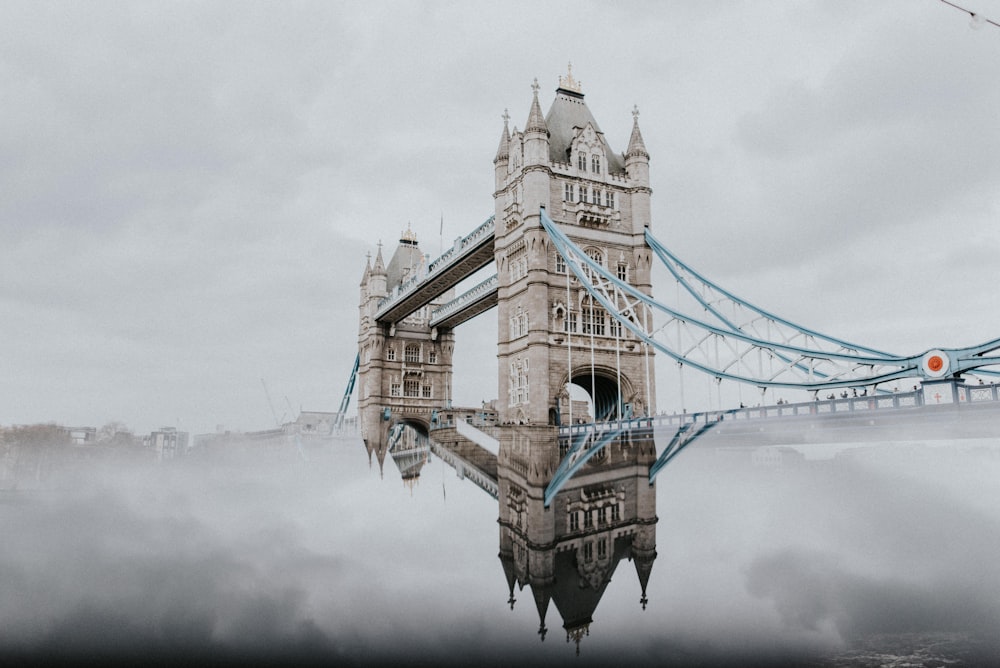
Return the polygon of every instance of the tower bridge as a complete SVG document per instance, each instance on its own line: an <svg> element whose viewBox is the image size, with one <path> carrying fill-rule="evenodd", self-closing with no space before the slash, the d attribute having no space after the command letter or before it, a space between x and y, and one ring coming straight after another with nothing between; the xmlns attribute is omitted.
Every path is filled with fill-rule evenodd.
<svg viewBox="0 0 1000 668"><path fill-rule="evenodd" d="M564 432L569 444L555 456L558 464L548 472L560 485L617 436L609 427L591 430L586 438L569 438L576 422L569 387L576 384L590 395L595 421L624 427L644 420L649 428L656 413L654 354L674 360L683 379L684 368L707 375L716 382L746 383L760 389L784 388L812 391L815 405L796 406L795 411L841 411L832 392L875 397L892 393L901 379L915 378L922 388L914 394L916 405L957 405L986 398L986 390L966 391L963 375L974 371L980 378L998 375L1000 338L967 348L937 348L913 355L898 355L827 336L762 309L725 290L681 261L655 236L650 211L649 159L634 108L631 134L623 152L614 151L586 104L579 83L571 75L561 78L549 111L543 115L536 81L524 129L512 128L505 112L494 164L494 213L434 261L420 251L416 236L407 229L387 264L380 249L367 263L361 283L359 352L356 366L361 433L369 450L384 456L392 430L407 424L425 435L433 429L439 412L452 409L454 327L496 307L498 325L495 354L498 366L497 402L491 412L499 425L524 425ZM693 439L711 429L708 418L699 426L685 420L672 427L657 469ZM653 297L652 264L665 265L677 284L673 303ZM492 264L496 273L457 297L455 286ZM753 419L748 411L719 411L715 419ZM785 415L785 407L769 407L756 416ZM558 491L558 486L546 491L546 506Z"/></svg>

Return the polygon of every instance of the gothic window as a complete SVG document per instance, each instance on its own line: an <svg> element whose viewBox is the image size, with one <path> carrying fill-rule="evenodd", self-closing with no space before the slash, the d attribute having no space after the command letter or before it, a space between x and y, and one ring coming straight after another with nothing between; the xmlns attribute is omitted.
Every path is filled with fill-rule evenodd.
<svg viewBox="0 0 1000 668"><path fill-rule="evenodd" d="M397 397L401 396L401 386L399 382L395 382L390 384L390 396Z"/></svg>
<svg viewBox="0 0 1000 668"><path fill-rule="evenodd" d="M565 260L561 254L556 250L555 259L555 269L556 273L565 274L567 270Z"/></svg>
<svg viewBox="0 0 1000 668"><path fill-rule="evenodd" d="M574 184L568 183L564 183L564 201L570 202L574 202Z"/></svg>
<svg viewBox="0 0 1000 668"><path fill-rule="evenodd" d="M614 192L609 190L605 192L605 207L613 208L615 204L615 199Z"/></svg>
<svg viewBox="0 0 1000 668"><path fill-rule="evenodd" d="M595 173L600 173L601 169L601 161L599 155L593 155L591 159L591 171Z"/></svg>
<svg viewBox="0 0 1000 668"><path fill-rule="evenodd" d="M422 397L428 399L432 398L432 385L423 385L422 388Z"/></svg>
<svg viewBox="0 0 1000 668"><path fill-rule="evenodd" d="M619 280L626 282L628 281L628 267L627 263L618 263L617 268L616 275Z"/></svg>
<svg viewBox="0 0 1000 668"><path fill-rule="evenodd" d="M586 171L586 156L583 152L578 155L578 169L582 171Z"/></svg>
<svg viewBox="0 0 1000 668"><path fill-rule="evenodd" d="M598 249L594 248L590 248L585 251L587 256L599 265L604 266L604 258L603 253Z"/></svg>
<svg viewBox="0 0 1000 668"><path fill-rule="evenodd" d="M419 344L406 344L404 352L404 361L408 363L416 363L420 362L420 348Z"/></svg>
<svg viewBox="0 0 1000 668"><path fill-rule="evenodd" d="M569 311L564 321L563 331L570 333L577 333L577 313L573 311Z"/></svg>
<svg viewBox="0 0 1000 668"><path fill-rule="evenodd" d="M569 514L569 530L574 532L579 530L579 513L574 511Z"/></svg>
<svg viewBox="0 0 1000 668"><path fill-rule="evenodd" d="M620 509L617 503L611 506L611 521L616 522L620 521Z"/></svg>
<svg viewBox="0 0 1000 668"><path fill-rule="evenodd" d="M585 561L589 561L593 560L593 542L586 542L583 547L584 547L584 557Z"/></svg>
<svg viewBox="0 0 1000 668"><path fill-rule="evenodd" d="M420 385L419 380L413 379L408 379L404 381L404 397L417 398L420 396Z"/></svg>
<svg viewBox="0 0 1000 668"><path fill-rule="evenodd" d="M584 302L581 309L581 317L582 333L585 334L599 336L605 336L606 332L606 313L603 308L593 302L592 298L588 297Z"/></svg>
<svg viewBox="0 0 1000 668"><path fill-rule="evenodd" d="M428 362L431 364L436 364L437 362L437 354L436 350L431 350L429 351L428 358Z"/></svg>
<svg viewBox="0 0 1000 668"><path fill-rule="evenodd" d="M388 346L386 350L386 357L387 361L395 361L396 359L395 348L392 346Z"/></svg>
<svg viewBox="0 0 1000 668"><path fill-rule="evenodd" d="M516 311L510 318L510 338L515 339L527 335L528 331L528 313L519 305Z"/></svg>
<svg viewBox="0 0 1000 668"><path fill-rule="evenodd" d="M585 510L584 513L584 528L587 529L593 528L593 516L589 510Z"/></svg>
<svg viewBox="0 0 1000 668"><path fill-rule="evenodd" d="M597 546L598 558L603 559L607 557L607 542L606 538L602 538L598 540Z"/></svg>
<svg viewBox="0 0 1000 668"><path fill-rule="evenodd" d="M515 405L529 402L528 369L528 362L526 359L518 358L510 364L509 387L509 401L510 405Z"/></svg>
<svg viewBox="0 0 1000 668"><path fill-rule="evenodd" d="M521 243L507 253L507 257L509 278L512 283L527 275L528 261L526 245Z"/></svg>
<svg viewBox="0 0 1000 668"><path fill-rule="evenodd" d="M622 323L614 317L609 317L609 336L618 338L622 338L623 330ZM600 452L604 452L603 450Z"/></svg>

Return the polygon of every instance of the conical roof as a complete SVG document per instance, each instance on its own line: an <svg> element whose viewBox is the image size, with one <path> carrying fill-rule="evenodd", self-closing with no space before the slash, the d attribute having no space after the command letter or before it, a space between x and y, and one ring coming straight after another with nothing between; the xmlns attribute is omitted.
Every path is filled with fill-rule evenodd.
<svg viewBox="0 0 1000 668"><path fill-rule="evenodd" d="M509 151L510 135L508 125L509 115L506 109L503 116L504 124L503 130L494 163L509 159Z"/></svg>
<svg viewBox="0 0 1000 668"><path fill-rule="evenodd" d="M526 134L535 132L547 134L547 126L546 121L541 112L538 96L538 92L539 86L536 78L532 86L533 90L533 99L527 123L525 129Z"/></svg>
<svg viewBox="0 0 1000 668"><path fill-rule="evenodd" d="M625 157L627 158L635 156L640 156L649 159L649 155L644 144L638 124L638 117L639 113L637 105L633 110L633 127Z"/></svg>

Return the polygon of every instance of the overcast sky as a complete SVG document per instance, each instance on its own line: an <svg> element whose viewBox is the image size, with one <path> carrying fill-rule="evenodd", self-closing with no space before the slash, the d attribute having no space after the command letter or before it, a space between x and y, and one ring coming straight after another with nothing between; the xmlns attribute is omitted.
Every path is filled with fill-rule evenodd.
<svg viewBox="0 0 1000 668"><path fill-rule="evenodd" d="M6 2L0 12L0 425L46 421L95 426L118 419L141 433L166 424L197 433L216 429L264 429L275 423L260 379L265 379L279 419L306 410L337 410L356 350L358 285L367 254L382 240L390 251L409 224L426 252L437 256L441 216L446 241L471 230L493 212L493 164L505 107L523 129L536 76L546 110L569 60L606 139L620 152L627 144L635 104L651 161L654 231L674 252L723 286L789 318L858 343L901 353L970 344L999 336L1000 216L1000 30L988 24L974 30L967 15L937 0L886 2L456 3L238 2ZM494 314L458 329L455 398L477 404L496 379L489 372L496 348L474 342L495 336ZM660 408L670 409L670 368L660 360ZM1000 20L1000 2L964 0L960 4Z"/></svg>

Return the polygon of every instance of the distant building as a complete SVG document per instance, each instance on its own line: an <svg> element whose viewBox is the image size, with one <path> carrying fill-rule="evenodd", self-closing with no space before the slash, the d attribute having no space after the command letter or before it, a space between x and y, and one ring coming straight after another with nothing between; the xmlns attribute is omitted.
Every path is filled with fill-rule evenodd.
<svg viewBox="0 0 1000 668"><path fill-rule="evenodd" d="M173 427L163 427L158 430L143 438L143 445L152 449L155 453L157 461L169 460L183 456L187 453L189 437L188 433L178 431Z"/></svg>

